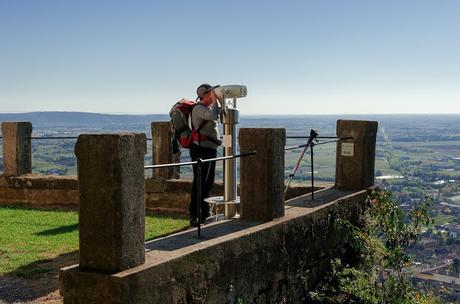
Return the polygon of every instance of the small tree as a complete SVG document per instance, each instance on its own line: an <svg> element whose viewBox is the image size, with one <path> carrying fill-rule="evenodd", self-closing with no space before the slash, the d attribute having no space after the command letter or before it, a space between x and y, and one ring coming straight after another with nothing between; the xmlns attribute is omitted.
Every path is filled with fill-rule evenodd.
<svg viewBox="0 0 460 304"><path fill-rule="evenodd" d="M430 199L426 198L422 205L413 209L405 216L389 191L376 191L369 198L370 205L365 214L365 224L363 228L357 227L346 220L336 219L336 229L341 230L345 229L348 240L355 253L360 259L360 263L352 267L348 265L343 265L340 259L334 259L331 263L331 274L320 286L316 292L310 293L310 299L317 303L405 303L409 304L430 303L436 303L436 299L430 294L413 286L408 269L410 258L406 253L407 247L415 242L420 232L421 226L432 223L429 213Z"/></svg>

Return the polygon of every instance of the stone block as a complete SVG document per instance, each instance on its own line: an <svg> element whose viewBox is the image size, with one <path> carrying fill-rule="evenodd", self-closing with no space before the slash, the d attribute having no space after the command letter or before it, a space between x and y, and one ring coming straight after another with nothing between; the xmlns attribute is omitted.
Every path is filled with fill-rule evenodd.
<svg viewBox="0 0 460 304"><path fill-rule="evenodd" d="M170 179L165 182L165 192L168 193L177 193L181 192L186 193L191 193L192 185L192 179L177 179L179 180L174 179Z"/></svg>
<svg viewBox="0 0 460 304"><path fill-rule="evenodd" d="M186 214L188 211L188 206L190 202L190 193L148 193L145 195L146 209L152 211L181 213Z"/></svg>
<svg viewBox="0 0 460 304"><path fill-rule="evenodd" d="M31 173L32 169L31 162L31 144L32 124L29 122L2 122L1 128L3 139L3 174L7 176L16 176Z"/></svg>
<svg viewBox="0 0 460 304"><path fill-rule="evenodd" d="M155 165L162 164L173 163L172 150L172 139L173 135L171 131L171 126L169 121L167 122L151 122L152 138L152 164ZM172 178L175 170L172 166L171 168L152 169L152 178L168 179Z"/></svg>
<svg viewBox="0 0 460 304"><path fill-rule="evenodd" d="M347 189L366 189L374 184L375 151L378 123L374 121L342 120L337 120L337 137L353 137L353 139L337 142L336 168L336 187Z"/></svg>
<svg viewBox="0 0 460 304"><path fill-rule="evenodd" d="M146 193L163 193L165 190L165 181L164 179L152 178L148 178L146 179L145 180L145 189Z"/></svg>
<svg viewBox="0 0 460 304"><path fill-rule="evenodd" d="M146 134L126 133L118 134L80 135L75 148L75 153L77 157L80 207L79 217L80 233L80 268L84 270L113 273L142 264L145 258L144 239L145 226L144 221L145 213L144 190L144 156L146 152Z"/></svg>
<svg viewBox="0 0 460 304"><path fill-rule="evenodd" d="M285 129L277 128L240 128L239 141L241 153L253 151L258 153L254 156L240 158L240 179L241 199L240 206L241 218L250 220L267 221L280 217L284 215L284 161Z"/></svg>
<svg viewBox="0 0 460 304"><path fill-rule="evenodd" d="M61 176L49 175L29 174L15 177L17 176L6 177L9 183L9 187L18 188L43 189L47 189L52 190L59 189L78 190L78 181L76 176Z"/></svg>

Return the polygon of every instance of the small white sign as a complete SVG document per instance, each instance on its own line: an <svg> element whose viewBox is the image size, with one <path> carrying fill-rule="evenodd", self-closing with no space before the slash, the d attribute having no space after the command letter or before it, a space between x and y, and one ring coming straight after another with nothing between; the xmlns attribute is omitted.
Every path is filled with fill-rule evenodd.
<svg viewBox="0 0 460 304"><path fill-rule="evenodd" d="M354 143L342 143L341 148L341 155L344 156L354 156Z"/></svg>
<svg viewBox="0 0 460 304"><path fill-rule="evenodd" d="M232 136L228 135L224 135L223 138L223 147L232 147Z"/></svg>

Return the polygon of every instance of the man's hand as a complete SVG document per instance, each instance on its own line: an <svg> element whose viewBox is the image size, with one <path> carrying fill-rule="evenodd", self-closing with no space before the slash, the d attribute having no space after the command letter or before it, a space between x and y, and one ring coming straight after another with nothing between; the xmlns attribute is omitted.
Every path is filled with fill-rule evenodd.
<svg viewBox="0 0 460 304"><path fill-rule="evenodd" d="M213 97L213 103L217 103L218 107L221 108L222 108L223 100L223 98L221 98L217 95L215 91L214 90L212 91Z"/></svg>

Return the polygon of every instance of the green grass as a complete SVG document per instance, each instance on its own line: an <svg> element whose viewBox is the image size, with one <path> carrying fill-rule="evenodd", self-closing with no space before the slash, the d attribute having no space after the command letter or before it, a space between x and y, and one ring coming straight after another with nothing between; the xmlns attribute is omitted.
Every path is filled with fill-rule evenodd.
<svg viewBox="0 0 460 304"><path fill-rule="evenodd" d="M145 237L146 241L166 235L170 234L177 231L182 230L189 227L189 222L188 217L170 214L147 214L145 224Z"/></svg>
<svg viewBox="0 0 460 304"><path fill-rule="evenodd" d="M385 159L380 158L376 158L375 161L375 169L376 171L380 171L382 175L400 175L400 172L397 171L390 168L389 165L388 161Z"/></svg>
<svg viewBox="0 0 460 304"><path fill-rule="evenodd" d="M78 250L78 213L71 211L55 211L31 209L15 207L0 207L0 275L12 272L26 277L37 273L49 271L53 269L41 268L39 264ZM147 241L188 227L188 220L183 217L161 214L163 215L146 215L146 230L145 237Z"/></svg>

